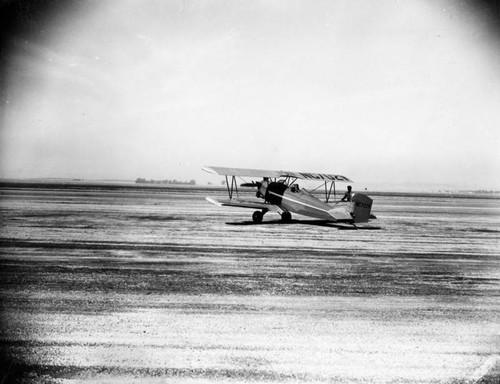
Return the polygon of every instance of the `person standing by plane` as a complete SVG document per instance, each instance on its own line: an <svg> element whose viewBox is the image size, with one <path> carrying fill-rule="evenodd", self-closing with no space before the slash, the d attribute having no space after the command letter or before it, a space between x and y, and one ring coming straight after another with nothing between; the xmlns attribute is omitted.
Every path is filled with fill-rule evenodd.
<svg viewBox="0 0 500 384"><path fill-rule="evenodd" d="M351 186L347 186L347 190L346 192L341 200L341 201L345 201L350 202L351 200L351 192L352 188Z"/></svg>
<svg viewBox="0 0 500 384"><path fill-rule="evenodd" d="M265 198L267 189L269 182L267 177L264 177L262 183L258 186L258 190L256 194L257 197L266 199Z"/></svg>

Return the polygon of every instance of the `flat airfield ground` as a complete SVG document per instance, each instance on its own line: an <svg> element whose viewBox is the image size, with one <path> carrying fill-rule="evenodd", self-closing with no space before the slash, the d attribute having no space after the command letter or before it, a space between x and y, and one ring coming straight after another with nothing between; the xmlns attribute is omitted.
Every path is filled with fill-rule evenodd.
<svg viewBox="0 0 500 384"><path fill-rule="evenodd" d="M203 199L208 195L222 196L224 192L184 188L133 188L122 186L8 186L0 188L1 228L0 280L1 314L0 345L2 362L0 382L53 383L119 383L126 382L167 383L301 382L324 383L500 383L500 199L375 195L373 211L379 218L359 230L305 220L281 225L278 215L268 214L261 225L250 224L251 210L214 207Z"/></svg>

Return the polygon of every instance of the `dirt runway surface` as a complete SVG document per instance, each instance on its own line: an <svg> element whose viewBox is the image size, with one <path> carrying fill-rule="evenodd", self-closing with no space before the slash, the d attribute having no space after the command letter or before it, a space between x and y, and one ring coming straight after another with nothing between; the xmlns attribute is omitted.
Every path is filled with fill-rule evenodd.
<svg viewBox="0 0 500 384"><path fill-rule="evenodd" d="M446 197L374 196L373 213L379 218L359 230L297 218L289 224L280 224L278 215L270 213L259 226L251 223L252 210L219 208L203 200L206 195L222 196L223 192L194 189L137 188L102 186L44 187L11 185L0 188L1 228L0 284L1 306L1 382L54 383L117 383L128 382L165 383L303 382L314 383L500 383L500 199Z"/></svg>

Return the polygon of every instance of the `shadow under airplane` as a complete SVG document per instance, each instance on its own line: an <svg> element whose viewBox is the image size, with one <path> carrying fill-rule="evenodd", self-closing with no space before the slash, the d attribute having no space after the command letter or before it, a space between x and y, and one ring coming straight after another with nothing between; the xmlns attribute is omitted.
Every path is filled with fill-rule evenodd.
<svg viewBox="0 0 500 384"><path fill-rule="evenodd" d="M293 219L287 222L284 222L281 220L263 221L259 223L256 223L252 221L232 222L226 222L227 225L240 226L267 225L309 225L325 227L336 228L339 230L380 230L382 227L375 227L371 226L361 227L351 225L347 223L335 223L330 221L322 220L299 220Z"/></svg>

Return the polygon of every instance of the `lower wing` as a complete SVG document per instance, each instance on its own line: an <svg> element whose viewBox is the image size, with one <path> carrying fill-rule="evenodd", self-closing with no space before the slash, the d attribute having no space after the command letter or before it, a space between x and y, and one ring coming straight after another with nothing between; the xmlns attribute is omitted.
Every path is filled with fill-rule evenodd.
<svg viewBox="0 0 500 384"><path fill-rule="evenodd" d="M218 206L226 206L246 208L254 209L258 209L270 211L280 211L279 207L275 205L267 203L255 201L232 199L220 200L206 196L206 200Z"/></svg>

